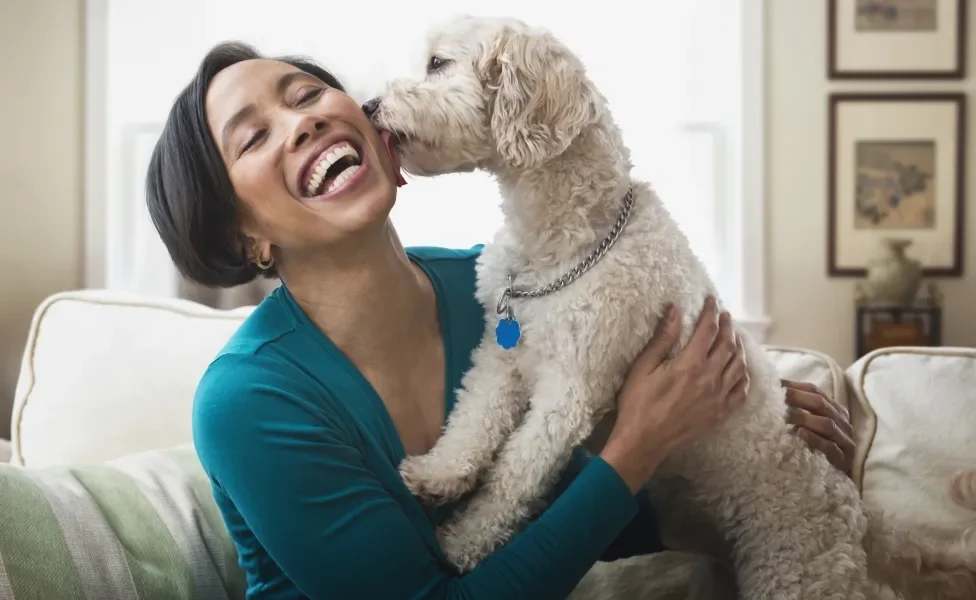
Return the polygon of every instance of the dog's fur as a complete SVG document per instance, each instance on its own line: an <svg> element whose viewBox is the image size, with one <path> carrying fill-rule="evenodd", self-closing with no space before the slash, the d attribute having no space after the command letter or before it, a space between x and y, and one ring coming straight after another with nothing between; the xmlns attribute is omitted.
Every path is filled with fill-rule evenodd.
<svg viewBox="0 0 976 600"><path fill-rule="evenodd" d="M684 313L681 347L688 341L705 297L718 292L684 236L648 183L632 179L629 152L601 94L590 81L581 62L553 36L515 20L459 17L436 29L429 38L430 55L445 60L421 79L390 81L373 116L374 124L398 134L403 165L411 173L427 176L479 169L494 174L501 190L504 225L483 252L478 265L477 296L489 315L486 336L475 352L444 435L427 455L407 457L400 469L410 490L429 503L453 502L483 483L439 533L446 555L465 571L503 544L534 514L576 447L589 437L598 421L613 410L616 393L666 307L674 302ZM748 332L736 325L747 355L751 385L747 403L719 428L665 462L651 483L661 523L678 528L678 511L699 513L729 541L740 595L751 600L829 599L976 598L976 557L965 536L938 543L888 527L866 510L852 481L787 430L783 390L774 367ZM627 189L633 189L635 205L623 233L603 259L576 281L551 295L512 302L523 335L516 348L505 351L494 341L495 308L511 272L517 289L541 288L569 271L605 237L620 214Z"/></svg>
<svg viewBox="0 0 976 600"><path fill-rule="evenodd" d="M976 469L972 470L960 471L953 476L950 482L950 496L958 505L976 512Z"/></svg>

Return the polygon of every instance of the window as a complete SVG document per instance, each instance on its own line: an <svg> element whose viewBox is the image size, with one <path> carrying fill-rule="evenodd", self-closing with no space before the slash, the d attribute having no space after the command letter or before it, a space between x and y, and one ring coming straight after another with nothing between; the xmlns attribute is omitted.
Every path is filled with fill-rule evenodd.
<svg viewBox="0 0 976 600"><path fill-rule="evenodd" d="M142 189L147 155L175 94L185 85L204 53L217 41L240 39L269 54L306 54L333 70L360 102L370 98L389 77L415 72L423 62L423 37L431 23L460 13L513 16L550 29L583 58L591 76L606 97L632 151L636 175L653 183L715 278L726 301L740 319L762 325L762 53L761 0L650 0L641 4L619 0L604 0L597 11L570 10L542 1L496 0L488 6L473 0L429 0L385 5L294 0L271 4L257 0L171 0L163 4L104 0L89 3L89 134L88 138L89 284L166 295L177 289L175 274L146 214ZM402 190L392 217L404 243L464 247L488 241L501 222L496 186L484 174L468 174L415 180Z"/></svg>

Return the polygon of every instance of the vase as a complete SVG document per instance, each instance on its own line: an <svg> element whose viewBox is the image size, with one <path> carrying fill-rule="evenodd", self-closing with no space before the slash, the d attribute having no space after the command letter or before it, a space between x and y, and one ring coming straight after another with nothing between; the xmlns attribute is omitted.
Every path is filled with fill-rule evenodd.
<svg viewBox="0 0 976 600"><path fill-rule="evenodd" d="M906 250L913 242L907 239L888 238L881 241L884 251L880 257L868 263L866 287L869 302L873 304L905 306L909 306L915 303L922 281L923 270L921 262L906 256Z"/></svg>

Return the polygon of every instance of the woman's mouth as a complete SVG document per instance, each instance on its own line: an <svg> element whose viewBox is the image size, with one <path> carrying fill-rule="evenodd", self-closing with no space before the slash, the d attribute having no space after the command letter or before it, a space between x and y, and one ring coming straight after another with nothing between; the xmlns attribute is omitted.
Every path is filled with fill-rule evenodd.
<svg viewBox="0 0 976 600"><path fill-rule="evenodd" d="M303 194L307 198L331 194L336 192L346 185L362 166L362 160L358 151L348 141L340 141L326 149L316 160L309 169L304 183Z"/></svg>

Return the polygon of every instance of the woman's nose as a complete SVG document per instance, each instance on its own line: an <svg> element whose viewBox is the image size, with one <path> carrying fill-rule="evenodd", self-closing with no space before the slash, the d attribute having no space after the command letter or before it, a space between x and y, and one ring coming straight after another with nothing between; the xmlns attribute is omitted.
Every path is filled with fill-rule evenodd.
<svg viewBox="0 0 976 600"><path fill-rule="evenodd" d="M310 116L305 116L297 123L292 136L292 148L297 149L312 137L317 132L325 128L326 124L322 119Z"/></svg>
<svg viewBox="0 0 976 600"><path fill-rule="evenodd" d="M368 118L372 118L378 109L381 101L379 97L376 97L369 100L362 105L362 109Z"/></svg>

